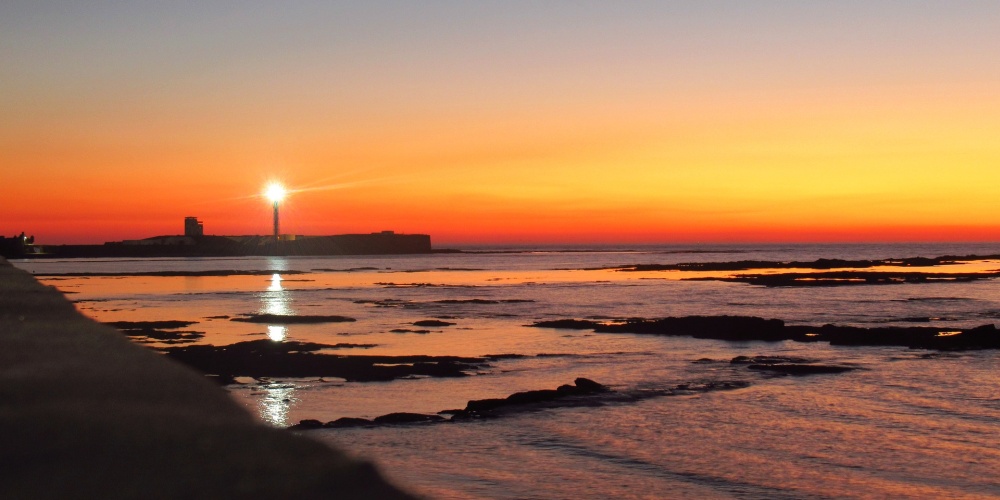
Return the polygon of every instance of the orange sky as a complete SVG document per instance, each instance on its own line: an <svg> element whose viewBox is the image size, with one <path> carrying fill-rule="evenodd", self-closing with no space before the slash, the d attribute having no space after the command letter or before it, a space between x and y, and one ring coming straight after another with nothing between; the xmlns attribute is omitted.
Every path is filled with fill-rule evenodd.
<svg viewBox="0 0 1000 500"><path fill-rule="evenodd" d="M25 231L44 243L99 242L182 232L183 216L199 216L210 234L265 234L270 228L269 205L258 195L269 180L282 180L293 192L282 206L282 231L306 235L391 230L432 234L435 244L492 243L1000 240L1000 41L992 29L1000 24L1000 8L987 1L918 6L888 1L826 4L699 2L613 4L585 3L447 5L294 3L280 9L267 3L192 8L103 5L76 7L17 2L0 16L0 93L1 232L8 235Z"/></svg>

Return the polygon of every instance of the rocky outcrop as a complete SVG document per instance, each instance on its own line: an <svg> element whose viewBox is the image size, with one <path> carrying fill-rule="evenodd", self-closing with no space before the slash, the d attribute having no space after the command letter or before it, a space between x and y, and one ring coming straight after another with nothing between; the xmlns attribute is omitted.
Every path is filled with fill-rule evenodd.
<svg viewBox="0 0 1000 500"><path fill-rule="evenodd" d="M324 428L346 428L376 426L445 423L459 423L488 418L498 418L514 414L557 408L599 406L607 404L627 404L658 397L695 394L713 391L738 389L748 387L749 381L725 381L694 382L661 389L639 389L616 391L587 378L577 378L573 385L565 384L553 390L548 389L519 392L503 398L495 398L469 401L464 409L444 410L435 415L412 413L392 413L369 420L361 418L341 418L324 424L317 420L307 418L290 427L294 430L308 430ZM451 419L446 419L440 414L451 414Z"/></svg>
<svg viewBox="0 0 1000 500"><path fill-rule="evenodd" d="M851 367L832 365L801 364L797 363L774 363L772 364L754 364L748 365L748 369L752 370L772 372L785 375L792 375L799 376L821 374L837 374L855 370L855 368Z"/></svg>
<svg viewBox="0 0 1000 500"><path fill-rule="evenodd" d="M163 349L167 356L197 369L207 374L229 376L270 377L338 377L350 381L385 381L417 375L436 377L462 377L486 364L486 359L449 356L376 356L323 354L316 351L339 347L334 345L295 341L275 342L264 339L222 346L196 345Z"/></svg>
<svg viewBox="0 0 1000 500"><path fill-rule="evenodd" d="M373 421L374 424L384 425L401 424L425 423L432 422L441 422L447 419L438 415L429 415L416 413L396 412L376 417Z"/></svg>
<svg viewBox="0 0 1000 500"><path fill-rule="evenodd" d="M452 326L456 324L456 323L446 321L431 319L429 320L421 320L411 323L415 326L428 327L439 327Z"/></svg>
<svg viewBox="0 0 1000 500"><path fill-rule="evenodd" d="M951 350L1000 349L1000 333L994 325L989 324L969 329L947 329L931 327L882 327L868 328L832 325L814 326L797 325L793 326L785 325L782 320L740 316L688 316L656 319L636 319L620 321L602 322L572 319L541 321L528 325L535 327L577 329L589 329L601 333L625 333L691 337L732 341L779 341L790 340L802 342L826 341L833 345L878 346L900 346L914 348Z"/></svg>
<svg viewBox="0 0 1000 500"><path fill-rule="evenodd" d="M960 262L966 262L980 260L993 260L1000 259L1000 255L969 255L967 256L943 256L931 258L920 257L880 259L876 260L817 259L813 261L770 261L748 260L721 262L706 262L667 264L643 264L611 268L620 271L633 272L656 271L739 271L755 269L814 269L819 270L842 269L861 269L875 267L931 267L956 264Z"/></svg>
<svg viewBox="0 0 1000 500"><path fill-rule="evenodd" d="M1000 272L935 273L921 272L854 271L833 271L829 272L804 273L742 274L731 276L683 278L694 281L714 281L737 282L768 287L823 287L869 285L879 285L966 282L1000 277Z"/></svg>
<svg viewBox="0 0 1000 500"><path fill-rule="evenodd" d="M572 385L563 385L554 390L537 390L514 393L505 398L474 400L469 401L465 409L453 413L452 420L490 416L502 410L530 405L537 405L554 402L575 396L579 397L609 392L608 388L603 385L586 378L577 378Z"/></svg>
<svg viewBox="0 0 1000 500"><path fill-rule="evenodd" d="M325 323L348 322L355 322L356 319L348 317L336 315L289 315L267 314L248 314L229 319L232 321L265 324L277 324L281 325L294 324L314 324Z"/></svg>

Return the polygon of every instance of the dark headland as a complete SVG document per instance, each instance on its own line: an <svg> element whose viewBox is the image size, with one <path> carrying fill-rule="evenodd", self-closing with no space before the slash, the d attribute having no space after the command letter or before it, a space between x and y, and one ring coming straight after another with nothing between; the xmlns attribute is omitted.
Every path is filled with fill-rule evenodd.
<svg viewBox="0 0 1000 500"><path fill-rule="evenodd" d="M205 498L413 498L384 481L372 465L352 459L316 441L262 425L203 375L133 343L112 328L84 317L55 289L41 285L33 277L0 259L0 401L0 463L4 463L0 484L0 498L60 499L65 498Z"/></svg>
<svg viewBox="0 0 1000 500"><path fill-rule="evenodd" d="M392 231L383 231L377 233L318 236L282 235L277 239L272 236L223 236L195 234L160 236L136 240L109 242L98 245L36 245L32 237L18 236L0 238L0 256L13 259L54 257L59 258L95 258L190 257L218 257L279 255L292 256L423 254L433 253L429 234L399 234Z"/></svg>

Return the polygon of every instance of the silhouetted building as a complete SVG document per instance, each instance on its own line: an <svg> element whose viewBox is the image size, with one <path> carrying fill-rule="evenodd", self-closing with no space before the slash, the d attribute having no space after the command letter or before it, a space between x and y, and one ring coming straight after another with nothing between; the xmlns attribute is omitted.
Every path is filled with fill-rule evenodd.
<svg viewBox="0 0 1000 500"><path fill-rule="evenodd" d="M42 247L33 245L35 240L34 236L28 236L23 232L19 235L15 235L9 238L0 236L0 256L7 258L19 258L41 254L44 250Z"/></svg>
<svg viewBox="0 0 1000 500"><path fill-rule="evenodd" d="M185 229L184 236L195 238L204 236L204 232L203 223L196 218L198 217L185 217Z"/></svg>

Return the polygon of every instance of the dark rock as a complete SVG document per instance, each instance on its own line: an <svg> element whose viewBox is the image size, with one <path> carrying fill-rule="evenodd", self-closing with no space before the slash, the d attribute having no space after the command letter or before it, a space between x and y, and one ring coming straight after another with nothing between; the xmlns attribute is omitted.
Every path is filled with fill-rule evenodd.
<svg viewBox="0 0 1000 500"><path fill-rule="evenodd" d="M560 320L542 321L533 323L529 326L543 328L566 329L586 330L595 328L603 324L596 321L587 320L565 319Z"/></svg>
<svg viewBox="0 0 1000 500"><path fill-rule="evenodd" d="M936 273L919 272L859 271L833 271L829 272L802 273L746 274L731 276L684 278L685 280L738 282L769 287L823 287L864 285L882 285L923 283L966 282L1000 277L1000 272Z"/></svg>
<svg viewBox="0 0 1000 500"><path fill-rule="evenodd" d="M533 405L543 403L549 403L559 399L574 396L582 396L600 393L609 391L607 387L589 379L583 378L578 378L574 381L574 385L563 385L554 390L536 390L514 393L503 399L497 398L478 400L469 400L464 412L479 413L491 412L500 408Z"/></svg>
<svg viewBox="0 0 1000 500"><path fill-rule="evenodd" d="M199 323L196 321L164 320L166 321L124 321L106 322L107 325L123 330L131 330L174 329L182 328Z"/></svg>
<svg viewBox="0 0 1000 500"><path fill-rule="evenodd" d="M505 405L523 405L544 402L553 400L563 396L556 390L544 389L542 390L536 390L514 393L508 396L505 401Z"/></svg>
<svg viewBox="0 0 1000 500"><path fill-rule="evenodd" d="M688 316L686 317L671 317L653 320L628 321L624 323L599 325L595 328L595 332L608 333L637 333L682 336L691 336L697 338L710 338L737 341L761 340L770 341L787 340L788 334L784 330L784 322L780 320L740 316Z"/></svg>
<svg viewBox="0 0 1000 500"><path fill-rule="evenodd" d="M790 375L802 376L806 375L823 374L836 374L854 370L856 368L843 366L785 363L779 363L775 364L750 364L747 369L762 371L767 371Z"/></svg>
<svg viewBox="0 0 1000 500"><path fill-rule="evenodd" d="M465 411L472 412L485 412L493 410L507 404L507 400L503 398L488 398L490 399L470 400L467 404Z"/></svg>
<svg viewBox="0 0 1000 500"><path fill-rule="evenodd" d="M336 315L289 315L267 314L248 314L240 317L230 318L231 321L268 324L311 324L341 322L353 322L357 319Z"/></svg>
<svg viewBox="0 0 1000 500"><path fill-rule="evenodd" d="M326 345L325 349L352 349L350 348L367 349L376 347L380 344L369 344L347 343L339 343L331 345Z"/></svg>
<svg viewBox="0 0 1000 500"><path fill-rule="evenodd" d="M444 299L434 301L434 303L447 304L468 304L485 305L498 304L501 302L496 300L478 299Z"/></svg>
<svg viewBox="0 0 1000 500"><path fill-rule="evenodd" d="M933 258L916 257L899 259L861 260L828 259L822 258L812 261L764 261L748 260L724 262L706 262L667 264L643 264L610 268L620 271L642 272L655 271L741 271L755 269L811 269L822 270L851 268L858 269L877 267L932 267L946 265L953 265L959 262L982 260L994 260L1000 257L995 255L980 256L971 255L962 257L954 256L944 256Z"/></svg>
<svg viewBox="0 0 1000 500"><path fill-rule="evenodd" d="M449 356L377 356L320 354L314 351L338 347L325 344L292 341L276 342L266 339L262 339L223 346L195 345L162 349L168 356L206 373L215 374L223 373L235 376L268 377L337 377L352 381L385 381L417 375L440 377L458 377L467 376L467 371L476 371L487 362L484 358L468 358Z"/></svg>
<svg viewBox="0 0 1000 500"><path fill-rule="evenodd" d="M131 337L138 342L150 342L159 341L166 344L190 343L202 338L205 336L205 332L195 331L184 331L182 330L172 331L152 329L122 329L121 332L125 335Z"/></svg>
<svg viewBox="0 0 1000 500"><path fill-rule="evenodd" d="M374 425L374 422L370 420L362 418L343 417L336 420L328 422L322 426L325 428L345 428L367 426Z"/></svg>
<svg viewBox="0 0 1000 500"><path fill-rule="evenodd" d="M413 323L414 326L431 327L438 327L451 326L457 324L455 323L438 320L421 320Z"/></svg>
<svg viewBox="0 0 1000 500"><path fill-rule="evenodd" d="M574 383L577 388L584 393L594 393L607 391L609 389L607 387L601 384L589 379L583 377L575 379Z"/></svg>
<svg viewBox="0 0 1000 500"><path fill-rule="evenodd" d="M722 390L730 390L748 387L750 382L742 381L717 381L682 384L672 388L660 389L641 389L621 392L613 391L601 384L587 378L578 378L573 385L565 384L554 390L537 390L514 393L505 398L494 398L469 401L465 409L442 410L438 414L451 414L451 422L459 422L477 419L498 418L506 415L546 408L598 406L612 402L625 403L632 403L656 397L672 396ZM364 419L342 418L326 424L326 428L419 423L433 423L446 421L442 416L411 413L391 413L368 421Z"/></svg>
<svg viewBox="0 0 1000 500"><path fill-rule="evenodd" d="M537 322L528 326L539 327L576 329L591 328L600 333L624 333L681 336L732 341L775 341L792 340L800 342L826 341L833 345L884 346L901 346L913 348L947 350L1000 349L1000 333L994 325L990 324L970 329L943 330L939 328L922 326L869 328L829 325L819 327L802 325L786 326L782 320L740 316L687 316L656 319L639 319L605 323L572 319ZM732 363L755 363L752 358L737 358ZM801 362L805 360L782 358L791 362Z"/></svg>
<svg viewBox="0 0 1000 500"><path fill-rule="evenodd" d="M318 420L310 419L300 420L300 422L287 428L290 430L308 430L322 428L324 424Z"/></svg>
<svg viewBox="0 0 1000 500"><path fill-rule="evenodd" d="M745 356L736 356L729 362L732 364L766 364L789 363L807 363L811 361L804 358L777 356L755 356L751 357Z"/></svg>
<svg viewBox="0 0 1000 500"><path fill-rule="evenodd" d="M557 387L556 392L562 395L568 395L575 394L578 389L576 386L572 385L564 384Z"/></svg>
<svg viewBox="0 0 1000 500"><path fill-rule="evenodd" d="M400 412L398 413L391 413L377 417L372 421L376 424L402 424L421 423L438 422L445 421L445 418L438 415L431 415L412 413Z"/></svg>
<svg viewBox="0 0 1000 500"><path fill-rule="evenodd" d="M529 356L521 354L506 353L502 354L492 354L484 356L487 359L492 360L515 359L523 359L529 357Z"/></svg>

